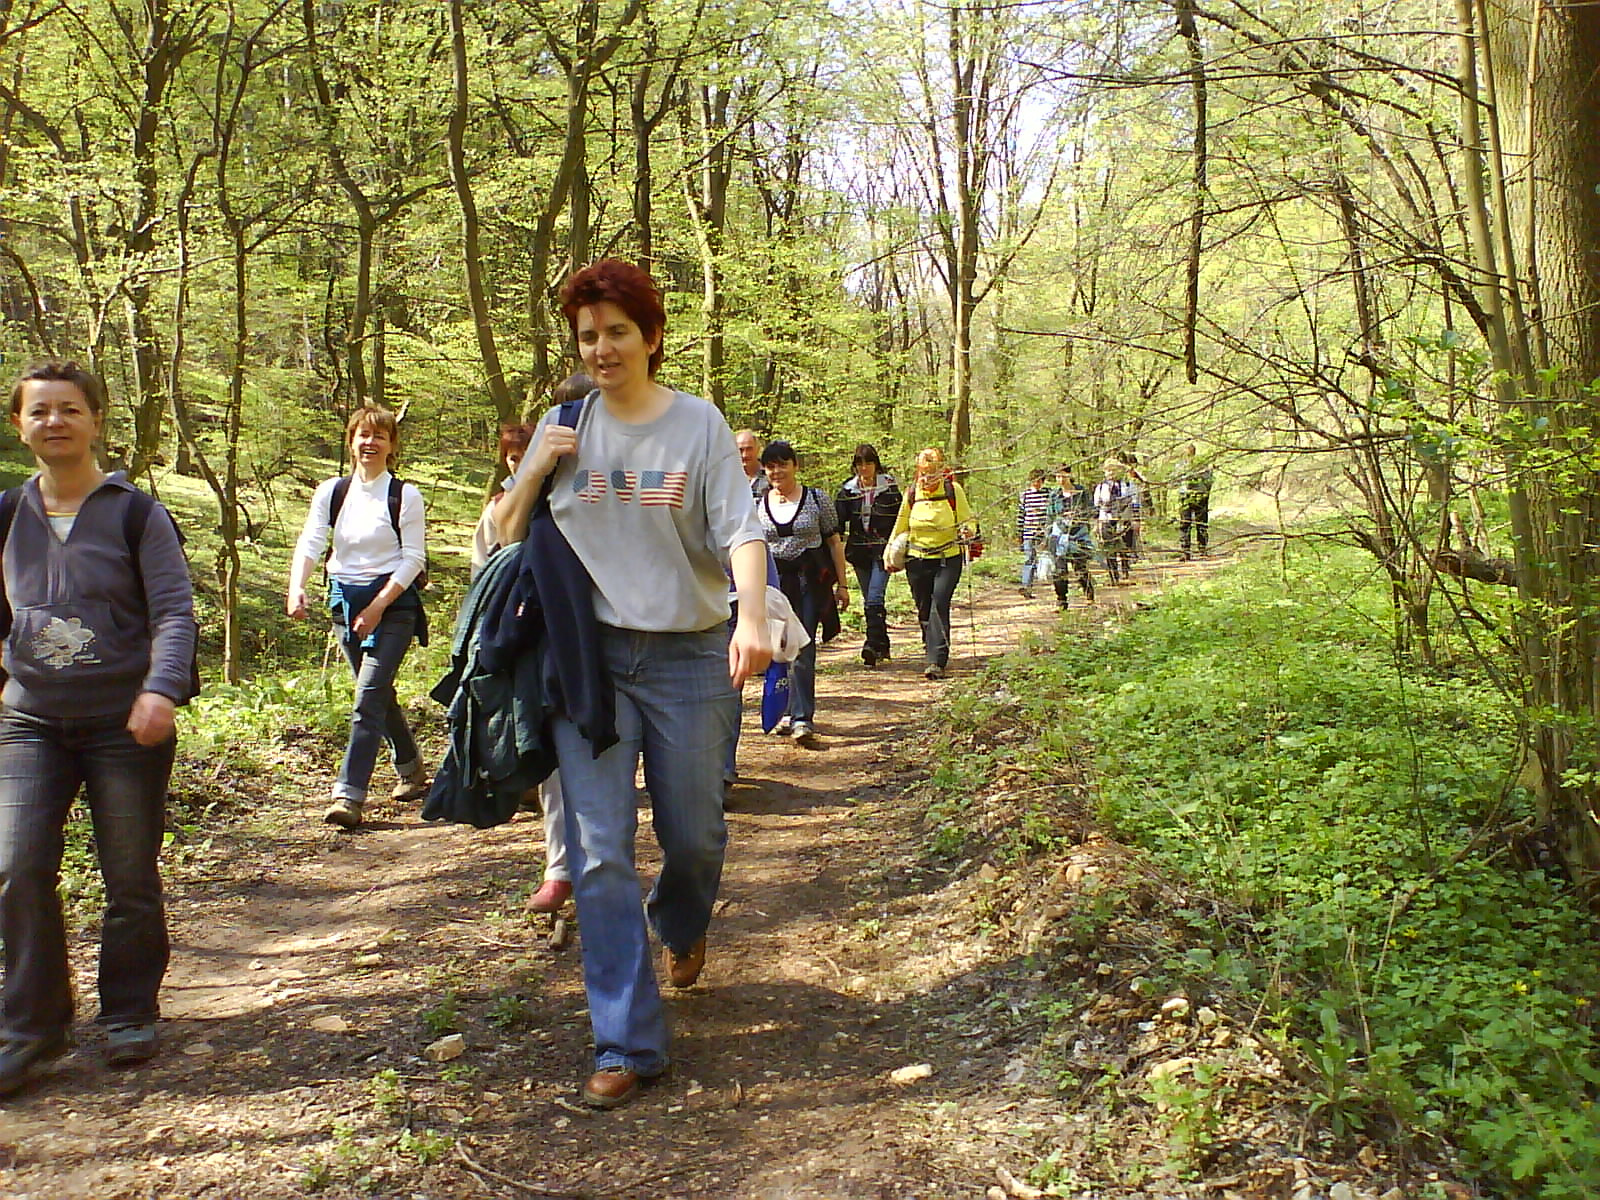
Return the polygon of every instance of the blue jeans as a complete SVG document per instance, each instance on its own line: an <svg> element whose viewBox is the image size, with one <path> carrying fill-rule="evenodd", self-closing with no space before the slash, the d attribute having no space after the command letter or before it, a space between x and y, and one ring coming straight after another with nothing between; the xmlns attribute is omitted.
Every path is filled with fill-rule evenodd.
<svg viewBox="0 0 1600 1200"><path fill-rule="evenodd" d="M4 981L0 996L0 1040L30 1041L66 1031L74 1018L64 922L58 889L68 811L81 786L85 790L107 902L102 925L98 984L101 1024L148 1023L159 1018L157 993L168 963L169 947L158 862L163 837L167 786L175 754L176 738L150 748L138 745L126 728L127 715L51 719L6 708L0 716L0 935L4 941Z"/></svg>
<svg viewBox="0 0 1600 1200"><path fill-rule="evenodd" d="M568 848L581 933L582 960L598 1069L620 1066L650 1077L661 1073L668 1064L668 1030L652 962L646 919L664 945L684 954L706 933L719 887L727 838L722 808L722 771L733 722L725 630L721 626L697 633L657 634L602 627L602 654L616 693L617 743L595 758L590 744L571 721L559 717L551 721L565 796ZM635 859L637 820L634 779L641 753L663 865L642 911Z"/></svg>
<svg viewBox="0 0 1600 1200"><path fill-rule="evenodd" d="M814 722L815 707L817 636L821 612L821 601L813 587L806 586L800 594L800 601L795 613L811 640L798 654L791 665L791 684L788 714L792 721Z"/></svg>
<svg viewBox="0 0 1600 1200"><path fill-rule="evenodd" d="M886 601L889 573L884 567L880 556L867 561L856 561L851 564L855 572L866 626L863 650L872 654L880 661L890 656L891 647L887 629Z"/></svg>
<svg viewBox="0 0 1600 1200"><path fill-rule="evenodd" d="M375 645L368 650L340 623L333 625L355 678L355 696L347 745L332 795L364 803L381 743L388 740L398 775L410 775L419 764L419 752L396 697L394 679L415 632L417 611L410 607L386 609L375 635Z"/></svg>
<svg viewBox="0 0 1600 1200"><path fill-rule="evenodd" d="M926 664L943 668L949 663L952 600L963 571L963 557L957 554L939 558L908 557L905 569L908 584L914 597L923 634Z"/></svg>
<svg viewBox="0 0 1600 1200"><path fill-rule="evenodd" d="M1024 536L1021 540L1021 547L1023 555L1023 561L1021 565L1020 578L1021 587L1026 589L1032 587L1036 573L1039 538L1032 536Z"/></svg>

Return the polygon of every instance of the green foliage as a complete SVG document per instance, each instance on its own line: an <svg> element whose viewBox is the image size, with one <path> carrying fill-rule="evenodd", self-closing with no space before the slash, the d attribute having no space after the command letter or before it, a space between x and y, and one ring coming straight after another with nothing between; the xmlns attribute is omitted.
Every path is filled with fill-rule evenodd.
<svg viewBox="0 0 1600 1200"><path fill-rule="evenodd" d="M520 994L512 993L499 996L491 1006L487 1014L487 1020L499 1029L510 1030L525 1027L532 1022L533 1012L526 997Z"/></svg>
<svg viewBox="0 0 1600 1200"><path fill-rule="evenodd" d="M367 1089L373 1101L374 1107L383 1115L392 1117L403 1111L408 1099L406 1091L398 1073L394 1068L386 1068L375 1075L367 1084Z"/></svg>
<svg viewBox="0 0 1600 1200"><path fill-rule="evenodd" d="M435 1004L421 1012L421 1019L424 1030L431 1037L437 1038L453 1032L458 1028L459 1016L459 1002L455 991L447 991Z"/></svg>
<svg viewBox="0 0 1600 1200"><path fill-rule="evenodd" d="M404 1130L397 1137L395 1147L397 1152L423 1166L432 1165L443 1161L455 1144L455 1139L448 1135L425 1130L421 1131Z"/></svg>
<svg viewBox="0 0 1600 1200"><path fill-rule="evenodd" d="M1179 915L1211 942L1162 967L1173 976L1258 990L1269 1016L1314 1073L1314 1112L1334 1135L1398 1126L1457 1143L1471 1162L1517 1194L1571 1200L1600 1190L1600 1122L1591 1104L1600 1084L1591 1000L1600 984L1589 918L1557 879L1511 866L1480 830L1528 816L1530 800L1513 782L1516 716L1486 680L1401 671L1388 642L1382 590L1359 586L1361 559L1355 552L1290 553L1285 577L1264 562L1170 593L1164 603L1103 641L1065 641L1050 655L1017 656L989 675L1010 720L1038 729L1038 747L1090 742L1104 820L1242 917L1224 925L1201 911ZM1171 1111L1175 1165L1202 1154L1221 1096L1200 1079L1162 1080L1152 1094ZM1019 849L1049 849L1026 822L1014 833ZM968 698L961 727L981 725L983 700ZM974 767L945 766L949 783Z"/></svg>

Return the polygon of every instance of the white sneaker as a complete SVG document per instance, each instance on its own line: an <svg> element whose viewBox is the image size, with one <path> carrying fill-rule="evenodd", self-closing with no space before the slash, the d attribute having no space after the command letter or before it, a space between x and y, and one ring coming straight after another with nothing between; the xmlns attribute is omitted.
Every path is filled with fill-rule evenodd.
<svg viewBox="0 0 1600 1200"><path fill-rule="evenodd" d="M802 720L792 722L791 733L792 739L797 742L806 742L814 739L816 735L814 730L810 723Z"/></svg>
<svg viewBox="0 0 1600 1200"><path fill-rule="evenodd" d="M792 723L789 717L785 716L778 723L770 732L771 736L784 737L790 736L792 731Z"/></svg>

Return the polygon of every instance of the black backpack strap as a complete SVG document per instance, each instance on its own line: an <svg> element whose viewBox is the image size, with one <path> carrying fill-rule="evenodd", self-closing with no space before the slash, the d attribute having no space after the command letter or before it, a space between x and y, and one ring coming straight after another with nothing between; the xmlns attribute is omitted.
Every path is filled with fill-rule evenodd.
<svg viewBox="0 0 1600 1200"><path fill-rule="evenodd" d="M154 498L141 489L135 489L131 494L124 513L123 524L124 539L131 553L136 576L140 578L142 587L142 575L139 569L139 557L143 534L155 504ZM183 538L179 533L180 545Z"/></svg>
<svg viewBox="0 0 1600 1200"><path fill-rule="evenodd" d="M335 483L330 498L330 503L328 525L331 534L348 493L351 480L350 476L341 476Z"/></svg>
<svg viewBox="0 0 1600 1200"><path fill-rule="evenodd" d="M4 549L20 502L22 489L20 485L6 490L0 496L0 560L3 560ZM3 562L0 562L0 638L9 635L12 623L12 610L4 590Z"/></svg>
<svg viewBox="0 0 1600 1200"><path fill-rule="evenodd" d="M401 512L404 483L392 474L387 494L388 506L391 524L397 539L403 545L403 540L401 536Z"/></svg>

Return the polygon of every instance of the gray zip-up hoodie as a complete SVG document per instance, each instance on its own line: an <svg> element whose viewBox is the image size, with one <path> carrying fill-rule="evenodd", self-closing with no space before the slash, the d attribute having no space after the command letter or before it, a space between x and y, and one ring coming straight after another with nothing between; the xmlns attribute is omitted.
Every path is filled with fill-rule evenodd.
<svg viewBox="0 0 1600 1200"><path fill-rule="evenodd" d="M191 581L175 526L163 506L154 505L142 535L138 560L142 589L124 533L124 513L135 489L119 471L84 499L65 543L51 529L43 509L37 475L24 485L0 565L14 620L0 659L8 676L0 700L17 709L48 718L127 714L140 693L151 690L184 704L190 697L190 670L196 634Z"/></svg>

